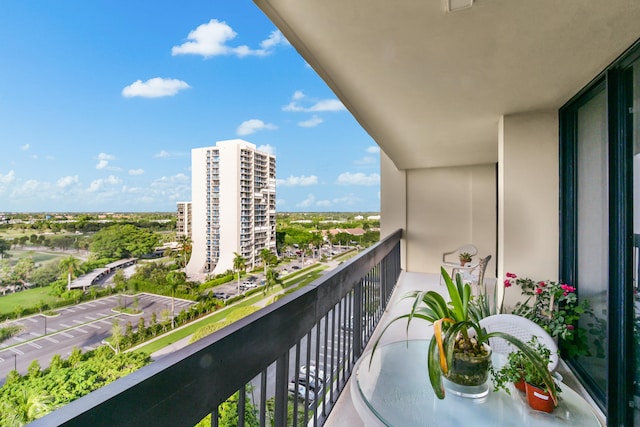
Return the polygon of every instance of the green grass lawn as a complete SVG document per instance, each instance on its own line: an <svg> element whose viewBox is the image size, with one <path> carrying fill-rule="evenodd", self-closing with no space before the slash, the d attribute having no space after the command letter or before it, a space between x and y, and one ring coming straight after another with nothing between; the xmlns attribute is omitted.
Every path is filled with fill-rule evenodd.
<svg viewBox="0 0 640 427"><path fill-rule="evenodd" d="M162 337L150 343L138 348L137 351L141 351L150 354L191 335L203 326L223 320L230 312L238 308L253 305L259 301L281 292L284 289L280 286L276 286L265 295L260 292L222 309L207 318L196 321L181 329L166 334ZM321 275L321 271L328 267L321 264L306 268L304 272L297 272L294 278L288 278L284 282L285 287L289 290L299 288L304 286L316 279Z"/></svg>
<svg viewBox="0 0 640 427"><path fill-rule="evenodd" d="M0 295L0 313L3 314L7 313L10 314L14 313L16 305L25 308L35 306L41 299L45 304L49 304L58 300L58 298L50 295L50 287L42 287L16 292L18 293L11 293L4 296Z"/></svg>
<svg viewBox="0 0 640 427"><path fill-rule="evenodd" d="M21 258L27 257L31 257L36 264L42 264L55 259L64 258L69 256L69 254L58 253L54 252L37 252L27 247L24 250L20 249L13 249L7 252L12 256L9 259L11 265L15 265L16 262Z"/></svg>

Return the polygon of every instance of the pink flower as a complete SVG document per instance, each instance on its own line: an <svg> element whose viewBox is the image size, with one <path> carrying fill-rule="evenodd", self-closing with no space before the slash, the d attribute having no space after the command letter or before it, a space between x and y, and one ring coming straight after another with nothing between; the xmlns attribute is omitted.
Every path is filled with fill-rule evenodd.
<svg viewBox="0 0 640 427"><path fill-rule="evenodd" d="M540 288L536 288L535 291L537 294L541 294L542 293L542 289Z"/></svg>
<svg viewBox="0 0 640 427"><path fill-rule="evenodd" d="M517 278L517 275L513 273L507 272L506 275L507 278Z"/></svg>
<svg viewBox="0 0 640 427"><path fill-rule="evenodd" d="M538 285L541 287L545 287L547 285L546 282L542 281L538 282Z"/></svg>
<svg viewBox="0 0 640 427"><path fill-rule="evenodd" d="M561 287L565 292L564 294L565 296L569 293L571 292L575 292L576 288L566 284L562 284Z"/></svg>
<svg viewBox="0 0 640 427"><path fill-rule="evenodd" d="M576 328L572 325L568 325L565 327L569 330L573 330Z"/></svg>
<svg viewBox="0 0 640 427"><path fill-rule="evenodd" d="M509 279L505 279L504 282L504 287L511 287L512 285L510 280Z"/></svg>

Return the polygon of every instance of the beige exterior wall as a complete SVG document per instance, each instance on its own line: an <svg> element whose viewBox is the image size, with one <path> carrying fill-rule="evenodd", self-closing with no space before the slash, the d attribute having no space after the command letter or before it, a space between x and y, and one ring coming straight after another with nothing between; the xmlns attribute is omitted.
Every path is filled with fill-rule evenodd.
<svg viewBox="0 0 640 427"><path fill-rule="evenodd" d="M495 260L496 252L496 166L492 164L482 165L410 170L406 172L407 180L407 271L416 272L439 273L443 252L450 251L464 244L471 243L477 246L479 256L491 255ZM487 277L494 277L495 265L493 259L487 270Z"/></svg>
<svg viewBox="0 0 640 427"><path fill-rule="evenodd" d="M381 216L381 239L399 229L407 230L406 220L407 216L407 197L406 172L397 169L393 163L381 149L380 153L381 173L381 198L380 202ZM406 269L406 238L401 239L401 264L403 269Z"/></svg>
<svg viewBox="0 0 640 427"><path fill-rule="evenodd" d="M502 116L499 126L499 179L498 236L499 248L498 277L503 278L506 272L511 272L537 280L556 279L558 275L559 225L559 179L558 116L557 112L536 112L523 114ZM516 292L506 292L505 305L512 305L517 297Z"/></svg>

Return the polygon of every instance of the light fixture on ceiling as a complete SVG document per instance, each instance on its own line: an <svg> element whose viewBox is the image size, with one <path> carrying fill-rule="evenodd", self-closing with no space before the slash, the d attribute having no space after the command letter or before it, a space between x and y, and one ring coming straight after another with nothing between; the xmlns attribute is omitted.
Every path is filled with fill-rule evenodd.
<svg viewBox="0 0 640 427"><path fill-rule="evenodd" d="M445 10L448 12L453 12L469 8L473 6L474 0L444 0L445 2Z"/></svg>

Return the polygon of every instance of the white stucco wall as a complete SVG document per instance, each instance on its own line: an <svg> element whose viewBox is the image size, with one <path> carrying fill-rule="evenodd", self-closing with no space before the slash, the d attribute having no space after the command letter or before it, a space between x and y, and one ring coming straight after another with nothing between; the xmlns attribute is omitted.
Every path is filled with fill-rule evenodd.
<svg viewBox="0 0 640 427"><path fill-rule="evenodd" d="M452 250L464 244L473 243L478 249L478 255L483 257L490 254L494 257L487 269L487 277L492 277L495 271L496 235L496 166L492 164L483 165L410 170L406 172L407 180L407 271L416 272L439 273L443 252Z"/></svg>
<svg viewBox="0 0 640 427"><path fill-rule="evenodd" d="M506 272L511 272L537 280L558 279L559 239L559 179L558 116L557 112L536 112L501 117L499 128L499 173L498 236L499 248L498 277L503 278ZM506 292L505 303L510 306L517 296L515 292Z"/></svg>
<svg viewBox="0 0 640 427"><path fill-rule="evenodd" d="M381 149L380 153L381 175L381 198L380 203L381 215L381 239L392 233L398 229L406 230L407 207L406 180L406 172L397 169L393 163ZM401 267L406 270L406 240L403 236L401 243Z"/></svg>

